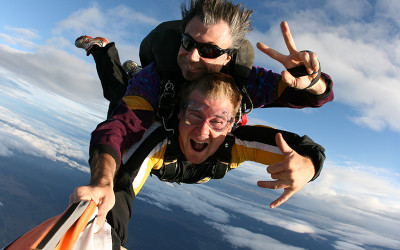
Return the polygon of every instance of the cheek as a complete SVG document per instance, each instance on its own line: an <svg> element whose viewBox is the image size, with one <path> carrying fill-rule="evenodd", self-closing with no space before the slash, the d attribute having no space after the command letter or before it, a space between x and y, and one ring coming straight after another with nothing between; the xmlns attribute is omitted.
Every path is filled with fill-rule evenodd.
<svg viewBox="0 0 400 250"><path fill-rule="evenodd" d="M182 45L179 50L177 55L177 59L178 63L186 56L188 52L184 49L183 50Z"/></svg>
<svg viewBox="0 0 400 250"><path fill-rule="evenodd" d="M225 63L226 57L227 56L222 56L215 59L203 59L204 63L205 64L206 64L209 71L212 72L220 72Z"/></svg>
<svg viewBox="0 0 400 250"><path fill-rule="evenodd" d="M214 133L211 134L212 139L213 137L214 145L219 147L219 145L225 140L227 133L227 132L222 133L218 133L213 131Z"/></svg>

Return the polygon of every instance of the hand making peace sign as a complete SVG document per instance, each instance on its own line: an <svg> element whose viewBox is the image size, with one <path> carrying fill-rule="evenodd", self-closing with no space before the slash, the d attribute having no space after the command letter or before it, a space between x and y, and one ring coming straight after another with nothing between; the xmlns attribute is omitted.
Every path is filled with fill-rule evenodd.
<svg viewBox="0 0 400 250"><path fill-rule="evenodd" d="M282 81L286 82L290 86L294 88L301 89L307 89L310 93L317 94L323 94L326 90L326 84L321 77L313 86L309 87L313 80L318 76L318 72L320 67L320 63L316 54L310 51L297 51L296 46L290 31L288 23L284 20L281 25L282 34L289 52L289 55L284 55L277 51L262 43L258 42L256 47L273 59L278 61L287 69L294 68L294 67L303 65L306 67L308 75L303 76L299 77L295 77L286 70L282 72Z"/></svg>

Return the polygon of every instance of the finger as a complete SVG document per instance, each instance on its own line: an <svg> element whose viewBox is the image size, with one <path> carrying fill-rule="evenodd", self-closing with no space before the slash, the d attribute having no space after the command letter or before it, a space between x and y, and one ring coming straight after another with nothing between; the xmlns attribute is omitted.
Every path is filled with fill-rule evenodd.
<svg viewBox="0 0 400 250"><path fill-rule="evenodd" d="M277 181L258 181L256 185L262 188L273 189L280 189L289 187L285 182L280 180L275 180Z"/></svg>
<svg viewBox="0 0 400 250"><path fill-rule="evenodd" d="M280 173L284 171L285 170L285 166L286 164L282 161L283 162L279 162L269 165L266 170L267 170L267 171L271 176L272 178L272 175ZM275 177L274 179L276 179Z"/></svg>
<svg viewBox="0 0 400 250"><path fill-rule="evenodd" d="M104 206L100 205L98 207L99 210L97 216L97 220L95 229L95 233L98 233L99 231L103 226L105 222L108 211Z"/></svg>
<svg viewBox="0 0 400 250"><path fill-rule="evenodd" d="M70 195L70 204L72 204L78 202L82 200L86 200L90 201L92 199L90 194L86 191L86 187L79 187L74 190L74 191L75 192Z"/></svg>
<svg viewBox="0 0 400 250"><path fill-rule="evenodd" d="M291 190L287 189L285 189L282 195L277 199L270 204L270 208L275 208L279 206L288 200L295 192Z"/></svg>
<svg viewBox="0 0 400 250"><path fill-rule="evenodd" d="M291 181L292 180L291 176L292 178L291 172L289 169L288 171L284 171L272 174L271 173L271 178L275 180L287 181Z"/></svg>
<svg viewBox="0 0 400 250"><path fill-rule="evenodd" d="M314 70L314 68L313 68L309 52L305 51L303 51L298 53L298 56L303 63L307 70L308 75L309 74L313 74Z"/></svg>
<svg viewBox="0 0 400 250"><path fill-rule="evenodd" d="M283 64L284 60L286 56L275 50L264 44L260 42L259 41L256 45L258 49L273 59L278 61L279 62Z"/></svg>
<svg viewBox="0 0 400 250"><path fill-rule="evenodd" d="M288 24L286 21L282 21L284 22L281 22L281 28L283 37L285 41L287 47L290 53L290 54L298 52L297 51L297 49Z"/></svg>
<svg viewBox="0 0 400 250"><path fill-rule="evenodd" d="M310 60L312 68L314 72L318 72L319 70L320 65L319 60L316 54L314 53L310 53Z"/></svg>
<svg viewBox="0 0 400 250"><path fill-rule="evenodd" d="M282 152L283 154L292 153L293 151L293 149L288 145L284 139L282 134L281 133L277 133L275 136L275 140L277 145Z"/></svg>
<svg viewBox="0 0 400 250"><path fill-rule="evenodd" d="M292 75L286 70L281 72L282 80L284 82L289 86L294 88L298 88L296 81L296 78Z"/></svg>
<svg viewBox="0 0 400 250"><path fill-rule="evenodd" d="M70 195L69 200L69 205L70 205L76 202L75 200L76 198L75 199L75 194L74 193Z"/></svg>

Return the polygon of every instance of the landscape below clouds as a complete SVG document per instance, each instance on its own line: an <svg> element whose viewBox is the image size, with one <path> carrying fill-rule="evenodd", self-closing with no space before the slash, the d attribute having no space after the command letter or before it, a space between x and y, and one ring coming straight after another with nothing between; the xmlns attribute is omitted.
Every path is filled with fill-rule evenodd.
<svg viewBox="0 0 400 250"><path fill-rule="evenodd" d="M257 188L256 181L270 178L264 167L250 162L228 173L225 178L200 185L180 185L161 182L156 177L150 178L135 201L128 248L151 249L225 249L229 248L278 249L400 249L400 156L398 152L400 137L400 29L400 6L397 0L274 1L245 1L245 5L253 9L253 30L248 36L251 43L262 42L283 53L288 53L279 26L280 21L288 21L298 50L309 49L318 55L322 70L333 77L335 100L317 109L256 109L249 116L249 123L269 125L310 137L325 148L327 159L320 177L311 183L278 208L270 209L269 204L283 192ZM103 97L93 58L73 44L79 35L103 36L117 43L122 62L129 59L139 61L138 52L141 39L158 24L163 21L179 19L181 0L161 1L106 1L72 0L68 2L30 1L10 1L0 9L0 113L0 244L6 244L42 221L63 211L68 203L68 196L76 186L86 184L89 179L88 154L90 135L98 123L105 119L108 103ZM285 68L255 48L255 64L279 72Z"/></svg>
<svg viewBox="0 0 400 250"><path fill-rule="evenodd" d="M391 249L400 248L399 232L400 222L399 201L394 197L400 197L398 177L383 168L359 165L353 162L339 162L327 161L320 177L308 185L279 208L273 209L268 208L270 202L277 198L281 192L262 189L255 186L258 180L268 178L265 167L254 163L247 163L228 173L225 178L200 185L180 185L161 182L155 177L149 179L134 204L134 212L140 206L145 206L155 213L166 213L173 224L181 224L189 228L197 226L185 223L194 220L217 233L220 237L214 237L213 241L233 247L259 249L266 244L281 249L309 248L316 249L322 246L334 249L345 248L349 249L377 247ZM88 170L85 163L88 144L89 128L95 124L97 117L94 113L90 116L93 124L88 127L71 119L70 113L85 113L78 104L76 109L70 109L75 105L68 105L56 110L38 105L30 105L32 100L42 96L50 102L52 98L60 98L40 91L36 93L28 91L32 86L9 82L8 87L2 84L0 127L0 132L1 142L0 152L3 163L1 173L9 173L21 167L17 165L19 157L41 159L35 162L46 161L48 166L45 171L39 167L34 176L40 176L41 171L57 172L64 168L80 176L80 180L88 180ZM143 244L136 232L140 229L146 231L144 223L158 225L140 207L131 222L132 236L129 244ZM15 184L3 181L1 188L17 198L32 196L31 189L24 190L24 183ZM62 196L67 200L68 194L65 190L72 191L76 185L84 185L85 181L79 183L75 182L57 187L63 190ZM0 200L0 212L9 211L11 203L4 194ZM62 211L67 201L53 205L58 208L38 217L42 219L48 214L54 215ZM22 220L20 230L25 230L41 220L31 220L28 226ZM4 108L14 106L27 108L22 110ZM44 176L40 183L47 183L49 179ZM143 214L147 222L137 218ZM0 240L2 242L13 240L9 238ZM180 239L178 235L169 240ZM11 99L15 96L24 97ZM51 197L57 195L49 193Z"/></svg>

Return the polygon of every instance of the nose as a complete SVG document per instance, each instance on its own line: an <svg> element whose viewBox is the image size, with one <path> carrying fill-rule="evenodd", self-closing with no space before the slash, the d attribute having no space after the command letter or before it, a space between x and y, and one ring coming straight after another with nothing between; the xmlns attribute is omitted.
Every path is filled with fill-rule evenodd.
<svg viewBox="0 0 400 250"><path fill-rule="evenodd" d="M191 61L198 62L200 58L200 56L197 48L194 48L190 53L189 51L187 57L189 61Z"/></svg>
<svg viewBox="0 0 400 250"><path fill-rule="evenodd" d="M196 125L196 130L200 135L204 135L208 136L210 133L211 128L210 128L208 124L205 120L200 124Z"/></svg>

